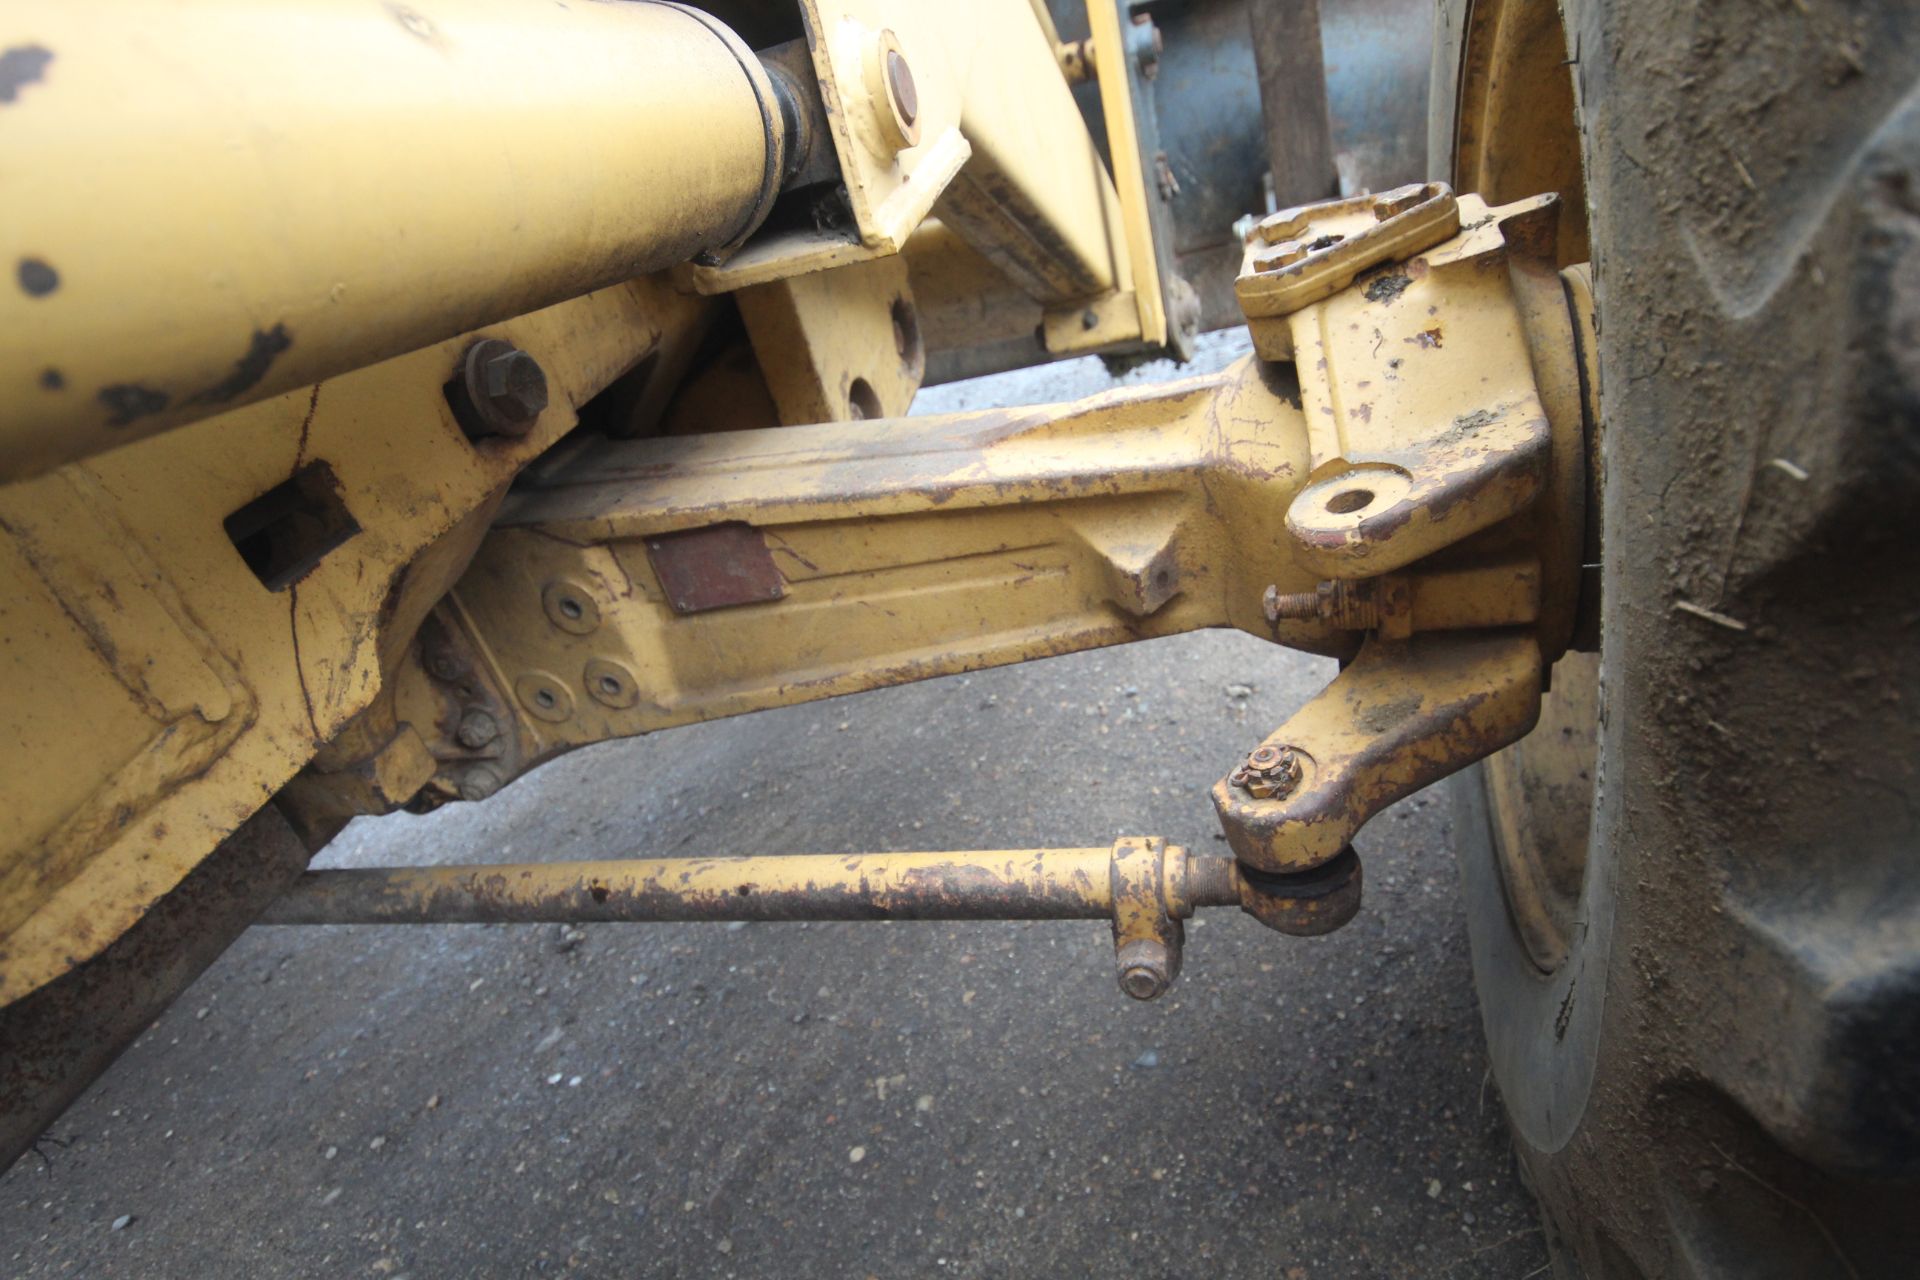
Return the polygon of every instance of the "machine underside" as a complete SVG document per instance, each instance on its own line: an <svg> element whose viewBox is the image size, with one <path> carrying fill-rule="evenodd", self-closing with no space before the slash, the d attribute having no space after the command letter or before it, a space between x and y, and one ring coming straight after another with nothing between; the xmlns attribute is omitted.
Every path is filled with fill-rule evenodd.
<svg viewBox="0 0 1920 1280"><path fill-rule="evenodd" d="M1158 142L1152 90L1165 44L1124 4L1088 4L1080 39L1022 0L983 5L586 6L533 19L507 0L465 0L442 15L398 6L313 14L296 64L257 54L264 15L219 4L193 18L213 86L154 124L204 165L206 201L154 200L143 160L108 166L150 242L101 234L96 189L47 177L9 307L0 514L12 830L0 868L0 997L14 1030L2 1055L14 1147L247 922L1082 917L1111 921L1121 989L1151 999L1179 972L1183 921L1201 906L1238 906L1284 934L1327 933L1360 907L1359 829L1386 806L1526 735L1556 659L1593 643L1593 306L1583 249L1554 194L1497 206L1432 182L1246 214L1216 281L1174 244L1180 182ZM303 863L353 816L483 800L545 760L588 743L862 690L1205 627L1226 627L1342 660L1328 689L1232 761L1210 795L1231 856L1200 856L1157 838L1052 850L669 859L307 873ZM1094 352L1120 362L1173 351L1224 319L1248 325L1255 353L1219 374L1023 410L903 417L931 367L953 374ZM52 145L138 148L97 116L124 38L83 5L46 23L39 77L16 90ZM430 104L371 101L362 120L294 122L238 148L226 110L300 89L372 49L379 84L437 84ZM510 112L484 90L508 68L549 96ZM1337 198L1330 161L1277 174ZM263 209L281 221L272 244L236 239ZM632 57L662 71L632 102Z"/></svg>

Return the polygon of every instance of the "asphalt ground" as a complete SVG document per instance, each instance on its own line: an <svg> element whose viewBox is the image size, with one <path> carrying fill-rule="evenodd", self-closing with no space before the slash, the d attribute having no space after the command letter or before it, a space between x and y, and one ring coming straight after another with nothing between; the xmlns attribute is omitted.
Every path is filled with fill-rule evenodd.
<svg viewBox="0 0 1920 1280"><path fill-rule="evenodd" d="M0 1272L16 1276L440 1277L540 1275L806 1277L1530 1277L1547 1270L1532 1203L1515 1181L1500 1104L1488 1078L1441 793L1407 800L1361 834L1368 901L1354 924L1327 939L1286 939L1229 910L1191 922L1184 973L1168 997L1143 1006L1117 992L1107 927L1091 922L255 928L242 938L0 1181ZM518 781L485 803L355 822L319 860L337 866L682 854L1099 845L1125 834L1160 834L1203 851L1221 850L1205 789L1333 674L1331 664L1236 634L1204 633L851 697L582 750ZM1094 361L925 392L921 410L1067 398L1112 385ZM1201 368L1238 355L1244 339L1209 342Z"/></svg>

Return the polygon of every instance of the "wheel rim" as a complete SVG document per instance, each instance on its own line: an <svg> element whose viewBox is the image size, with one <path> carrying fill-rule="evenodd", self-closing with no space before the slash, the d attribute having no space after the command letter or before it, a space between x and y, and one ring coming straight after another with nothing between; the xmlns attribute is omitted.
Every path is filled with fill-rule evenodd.
<svg viewBox="0 0 1920 1280"><path fill-rule="evenodd" d="M1561 199L1558 251L1562 267L1586 261L1590 255L1580 133L1568 49L1559 6L1515 0L1475 0L1468 16L1455 124L1454 184L1498 204L1553 190ZM1488 760L1483 775L1496 858L1511 921L1529 959L1543 975L1558 972L1575 943L1593 823L1600 693L1598 654L1569 652L1556 663L1537 727L1527 738ZM1599 512L1598 487L1590 474L1587 508L1591 519ZM1597 529L1589 528L1586 562L1598 560ZM1591 429L1593 386L1583 382ZM1598 450L1586 451L1590 473L1598 466Z"/></svg>

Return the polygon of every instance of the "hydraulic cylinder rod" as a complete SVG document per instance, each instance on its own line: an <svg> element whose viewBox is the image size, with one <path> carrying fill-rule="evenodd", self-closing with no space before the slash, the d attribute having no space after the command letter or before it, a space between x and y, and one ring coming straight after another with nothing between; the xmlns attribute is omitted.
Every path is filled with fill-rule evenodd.
<svg viewBox="0 0 1920 1280"><path fill-rule="evenodd" d="M357 923L364 924L517 922L1043 919L1106 919L1115 915L1113 848L941 853L898 853L612 860L584 862L309 871L258 920L263 924ZM1170 848L1165 905L1173 916L1186 916L1194 906L1240 906L1241 898L1231 859L1194 857Z"/></svg>
<svg viewBox="0 0 1920 1280"><path fill-rule="evenodd" d="M10 26L0 116L0 262L0 480L23 477L136 437L298 387L738 243L766 216L783 173L784 126L768 74L742 42L708 14L655 0L563 5L506 0L299 0L264 5L253 0L68 0L19 10Z"/></svg>

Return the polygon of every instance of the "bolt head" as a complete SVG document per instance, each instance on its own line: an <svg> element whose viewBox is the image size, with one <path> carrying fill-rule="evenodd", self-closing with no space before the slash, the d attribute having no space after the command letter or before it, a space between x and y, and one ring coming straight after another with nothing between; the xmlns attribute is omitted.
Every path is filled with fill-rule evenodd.
<svg viewBox="0 0 1920 1280"><path fill-rule="evenodd" d="M491 407L516 421L532 421L548 406L548 388L544 373L537 361L525 352L514 349L487 360L484 366L483 377L485 395Z"/></svg>
<svg viewBox="0 0 1920 1280"><path fill-rule="evenodd" d="M456 413L468 435L526 435L550 401L544 371L531 355L500 339L484 339L471 346L464 357L458 379L462 402L455 404Z"/></svg>
<svg viewBox="0 0 1920 1280"><path fill-rule="evenodd" d="M483 747L494 740L499 734L499 726L494 717L486 711L476 708L468 711L463 715L456 732L456 741L463 747L473 750Z"/></svg>

